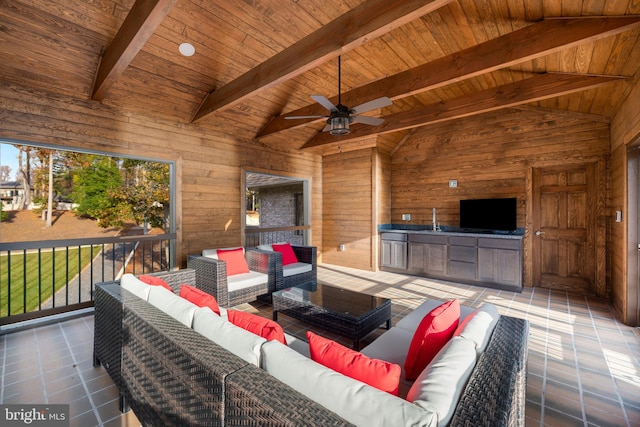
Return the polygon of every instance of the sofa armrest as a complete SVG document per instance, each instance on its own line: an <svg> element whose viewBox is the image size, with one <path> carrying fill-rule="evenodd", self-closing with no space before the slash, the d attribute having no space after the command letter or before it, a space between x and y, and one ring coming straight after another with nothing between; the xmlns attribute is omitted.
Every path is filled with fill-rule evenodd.
<svg viewBox="0 0 640 427"><path fill-rule="evenodd" d="M244 253L250 270L257 271L268 275L268 282L269 294L277 290L282 286L283 276L281 256L280 252L270 251L266 251L258 249L249 249Z"/></svg>
<svg viewBox="0 0 640 427"><path fill-rule="evenodd" d="M216 259L196 255L188 257L187 264L188 268L195 270L195 279L196 287L214 296L219 304L224 307L229 307L228 287L226 267L226 262Z"/></svg>
<svg viewBox="0 0 640 427"><path fill-rule="evenodd" d="M463 426L470 425L499 427L525 426L526 382L526 373L529 324L527 320L506 316L501 316L495 328L485 352L481 355L462 395L457 405L450 426Z"/></svg>
<svg viewBox="0 0 640 427"><path fill-rule="evenodd" d="M299 262L312 264L315 269L317 262L317 248L314 246L296 246L292 245L292 248Z"/></svg>

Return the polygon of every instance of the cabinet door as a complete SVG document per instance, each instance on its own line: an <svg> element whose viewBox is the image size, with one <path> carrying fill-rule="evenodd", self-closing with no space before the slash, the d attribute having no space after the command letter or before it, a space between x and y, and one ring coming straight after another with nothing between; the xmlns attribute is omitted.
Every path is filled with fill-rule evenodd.
<svg viewBox="0 0 640 427"><path fill-rule="evenodd" d="M392 267L392 257L393 251L392 247L393 241L385 240L381 240L381 258L380 263L382 267Z"/></svg>
<svg viewBox="0 0 640 427"><path fill-rule="evenodd" d="M425 272L425 263L426 255L425 253L427 244L421 243L417 243L409 242L409 252L408 267L410 272L416 274L420 274Z"/></svg>
<svg viewBox="0 0 640 427"><path fill-rule="evenodd" d="M522 285L521 268L520 251L504 249L482 248L478 248L478 280L519 287Z"/></svg>
<svg viewBox="0 0 640 427"><path fill-rule="evenodd" d="M425 273L442 276L446 274L447 250L447 246L439 244L417 243L410 242L409 247L409 272L416 274L421 274Z"/></svg>
<svg viewBox="0 0 640 427"><path fill-rule="evenodd" d="M380 265L383 267L389 267L403 269L407 268L407 242L383 240L381 242L381 258Z"/></svg>
<svg viewBox="0 0 640 427"><path fill-rule="evenodd" d="M396 268L405 269L407 268L407 242L400 242L396 241L392 243L392 267Z"/></svg>
<svg viewBox="0 0 640 427"><path fill-rule="evenodd" d="M447 256L447 245L427 244L426 247L427 247L425 261L425 271L431 274L444 275L446 274Z"/></svg>

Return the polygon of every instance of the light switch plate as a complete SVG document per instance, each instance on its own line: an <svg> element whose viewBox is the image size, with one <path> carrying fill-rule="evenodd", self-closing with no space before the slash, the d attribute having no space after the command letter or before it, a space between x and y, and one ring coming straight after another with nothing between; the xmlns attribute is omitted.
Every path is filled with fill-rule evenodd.
<svg viewBox="0 0 640 427"><path fill-rule="evenodd" d="M405 221L410 221L411 219L411 215L409 214L402 214L402 220Z"/></svg>
<svg viewBox="0 0 640 427"><path fill-rule="evenodd" d="M458 183L457 180L449 180L449 187L452 188L457 188Z"/></svg>

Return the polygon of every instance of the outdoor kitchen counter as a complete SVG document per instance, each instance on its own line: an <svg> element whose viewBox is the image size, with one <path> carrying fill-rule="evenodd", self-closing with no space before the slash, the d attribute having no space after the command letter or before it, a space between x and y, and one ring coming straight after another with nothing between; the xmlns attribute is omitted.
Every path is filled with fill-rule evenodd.
<svg viewBox="0 0 640 427"><path fill-rule="evenodd" d="M445 228L441 231L435 231L417 226L399 228L390 226L379 226L380 237L380 270L450 280L465 283L521 292L523 279L522 258L523 251L522 242L525 233L519 230L513 233L479 233Z"/></svg>

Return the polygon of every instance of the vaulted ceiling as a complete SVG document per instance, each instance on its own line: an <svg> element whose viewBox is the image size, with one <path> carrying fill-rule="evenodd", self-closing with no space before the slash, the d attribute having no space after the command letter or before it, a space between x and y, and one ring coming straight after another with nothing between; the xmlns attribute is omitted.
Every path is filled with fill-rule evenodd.
<svg viewBox="0 0 640 427"><path fill-rule="evenodd" d="M640 2L629 0L455 0L349 0L345 1L323 0L0 0L0 80L70 99L92 100L128 113L162 118L182 127L194 126L223 132L280 150L308 150L325 154L350 147L376 146L392 154L417 127L505 108L544 108L608 121L640 75ZM286 115L322 115L328 112L309 97L320 94L338 103L337 57L342 56L342 103L351 107L382 96L390 97L394 104L367 114L386 119L380 127L353 123L351 134L339 138L322 131L326 122L317 119L285 120ZM195 55L186 58L177 51L183 41L195 46Z"/></svg>

